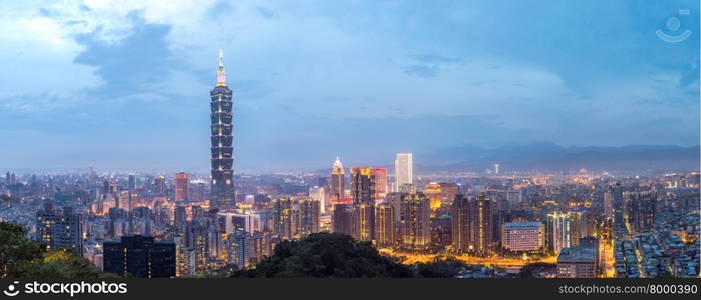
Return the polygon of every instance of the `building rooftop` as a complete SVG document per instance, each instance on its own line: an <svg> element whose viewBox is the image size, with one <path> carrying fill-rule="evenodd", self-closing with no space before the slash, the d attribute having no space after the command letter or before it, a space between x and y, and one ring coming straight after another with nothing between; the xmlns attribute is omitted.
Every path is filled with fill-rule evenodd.
<svg viewBox="0 0 701 300"><path fill-rule="evenodd" d="M595 262L596 260L596 249L584 247L571 247L567 248L563 248L560 253L557 259L557 263L576 262L590 262L588 261Z"/></svg>
<svg viewBox="0 0 701 300"><path fill-rule="evenodd" d="M510 222L508 223L504 223L503 228L504 230L521 229L537 229L541 227L543 225L539 222Z"/></svg>

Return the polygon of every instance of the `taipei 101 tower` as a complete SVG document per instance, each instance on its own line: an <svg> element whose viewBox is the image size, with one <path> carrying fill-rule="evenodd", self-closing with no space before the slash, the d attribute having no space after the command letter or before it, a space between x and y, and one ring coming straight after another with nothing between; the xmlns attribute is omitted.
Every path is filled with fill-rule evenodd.
<svg viewBox="0 0 701 300"><path fill-rule="evenodd" d="M223 51L220 49L219 58L219 64L216 79L216 86L210 91L211 125L211 190L210 207L224 209L231 208L235 205L233 178L233 148L232 144L233 140L232 129L233 131L232 118L232 90L227 87L226 78L226 74L223 63Z"/></svg>

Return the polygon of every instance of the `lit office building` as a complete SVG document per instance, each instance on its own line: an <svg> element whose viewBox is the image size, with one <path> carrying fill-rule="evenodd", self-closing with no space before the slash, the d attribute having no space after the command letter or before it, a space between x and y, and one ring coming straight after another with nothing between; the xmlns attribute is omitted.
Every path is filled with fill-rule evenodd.
<svg viewBox="0 0 701 300"><path fill-rule="evenodd" d="M588 225L587 214L586 210L582 209L574 209L569 212L569 219L570 223L569 227L570 231L570 247L574 247L579 246L579 242L581 238L588 236Z"/></svg>
<svg viewBox="0 0 701 300"><path fill-rule="evenodd" d="M391 246L395 243L396 239L395 217L394 214L395 210L392 204L387 202L383 202L376 206L376 214L375 218L376 222L376 241L380 247L386 247Z"/></svg>
<svg viewBox="0 0 701 300"><path fill-rule="evenodd" d="M613 195L611 191L606 191L603 196L604 208L604 216L607 218L612 218L614 217L613 204Z"/></svg>
<svg viewBox="0 0 701 300"><path fill-rule="evenodd" d="M375 175L372 168L361 168L357 167L350 169L351 177L351 195L354 204L369 203L374 203L375 199Z"/></svg>
<svg viewBox="0 0 701 300"><path fill-rule="evenodd" d="M297 233L300 236L305 236L310 234L319 232L320 212L320 205L319 201L312 199L303 199L298 202L298 206L299 208L297 226L298 226Z"/></svg>
<svg viewBox="0 0 701 300"><path fill-rule="evenodd" d="M273 233L279 236L284 239L289 239L293 237L295 228L294 223L294 212L293 201L289 198L282 197L272 201Z"/></svg>
<svg viewBox="0 0 701 300"><path fill-rule="evenodd" d="M330 182L329 181L330 189L330 199L333 201L337 201L345 198L345 172L342 164L341 163L339 158L337 157L332 167Z"/></svg>
<svg viewBox="0 0 701 300"><path fill-rule="evenodd" d="M328 198L327 192L327 188L323 186L314 186L309 189L309 197L319 202L320 209L320 213L325 213L327 208L328 207L330 202Z"/></svg>
<svg viewBox="0 0 701 300"><path fill-rule="evenodd" d="M473 221L472 226L472 236L471 241L474 250L478 255L485 256L489 255L492 249L493 227L492 223L493 221L493 203L491 199L480 193L475 199L471 201L471 216Z"/></svg>
<svg viewBox="0 0 701 300"><path fill-rule="evenodd" d="M120 241L107 241L103 243L103 263L105 272L120 275L129 275L140 278L163 278L174 277L176 274L176 247L173 242L155 241L153 237L136 235L134 236L122 236Z"/></svg>
<svg viewBox="0 0 701 300"><path fill-rule="evenodd" d="M459 187L456 183L442 182L433 182L426 185L425 186L423 191L430 200L430 206L432 211L437 210L443 206L449 208L459 191Z"/></svg>
<svg viewBox="0 0 701 300"><path fill-rule="evenodd" d="M584 247L571 247L567 248L563 248L557 258L557 278L595 278L597 274L596 259L596 251L594 248Z"/></svg>
<svg viewBox="0 0 701 300"><path fill-rule="evenodd" d="M210 255L209 252L209 235L207 226L199 220L191 220L185 225L184 234L184 246L190 248L194 249L196 258L196 266L197 270L206 270Z"/></svg>
<svg viewBox="0 0 701 300"><path fill-rule="evenodd" d="M189 276L194 276L197 270L196 252L193 248L177 246L176 269L176 276L178 277Z"/></svg>
<svg viewBox="0 0 701 300"><path fill-rule="evenodd" d="M627 219L630 228L636 232L641 232L651 227L654 223L657 206L657 196L655 191L646 191L644 192L632 192L628 194Z"/></svg>
<svg viewBox="0 0 701 300"><path fill-rule="evenodd" d="M472 219L470 216L470 202L467 196L463 195L457 195L452 205L452 232L451 236L453 249L457 252L464 253L469 251L471 243L471 223Z"/></svg>
<svg viewBox="0 0 701 300"><path fill-rule="evenodd" d="M175 174L175 193L174 198L176 202L185 201L189 201L189 183L188 174L183 172Z"/></svg>
<svg viewBox="0 0 701 300"><path fill-rule="evenodd" d="M333 232L343 234L349 235L353 236L353 221L354 209L351 198L344 201L338 201L333 204L333 209L332 222Z"/></svg>
<svg viewBox="0 0 701 300"><path fill-rule="evenodd" d="M216 79L216 85L214 89L210 91L211 125L211 193L210 206L213 208L232 208L235 203L235 196L233 180L233 140L232 109L233 103L232 99L233 91L227 87L226 78L226 73L223 62L223 52L220 50L219 59L219 64Z"/></svg>
<svg viewBox="0 0 701 300"><path fill-rule="evenodd" d="M426 250L430 244L431 239L430 234L430 208L429 199L422 193L417 193L413 194L407 194L402 196L402 201L401 206L403 218L402 235L402 241L405 248L412 250L419 251Z"/></svg>
<svg viewBox="0 0 701 300"><path fill-rule="evenodd" d="M406 184L413 185L413 162L412 153L398 153L395 162L395 185L396 191L400 191L402 185Z"/></svg>
<svg viewBox="0 0 701 300"><path fill-rule="evenodd" d="M375 178L374 183L374 188L375 196L374 196L376 203L385 198L388 192L388 170L385 168L376 168L372 170Z"/></svg>
<svg viewBox="0 0 701 300"><path fill-rule="evenodd" d="M74 213L72 207L66 207L62 210L56 210L52 204L46 203L43 208L37 211L35 216L37 237L41 247L46 250L64 250L71 251L78 255L82 255L83 250L82 229L83 221L82 216L78 213Z"/></svg>
<svg viewBox="0 0 701 300"><path fill-rule="evenodd" d="M357 230L356 239L363 241L373 241L375 238L375 207L374 202L364 202L356 205L357 225Z"/></svg>
<svg viewBox="0 0 701 300"><path fill-rule="evenodd" d="M555 212L547 215L546 230L546 248L553 253L559 253L564 248L571 247L571 229L570 214Z"/></svg>
<svg viewBox="0 0 701 300"><path fill-rule="evenodd" d="M502 246L505 250L515 252L533 252L542 251L544 243L543 225L539 222L511 222L503 224L502 228Z"/></svg>

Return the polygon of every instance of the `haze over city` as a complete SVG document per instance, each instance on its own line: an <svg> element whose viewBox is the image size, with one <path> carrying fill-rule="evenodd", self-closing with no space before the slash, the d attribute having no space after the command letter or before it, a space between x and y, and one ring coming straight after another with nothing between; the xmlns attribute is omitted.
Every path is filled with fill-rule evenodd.
<svg viewBox="0 0 701 300"><path fill-rule="evenodd" d="M666 44L653 33L681 8L698 11L697 1L588 1L579 3L548 1L536 3L477 1L471 3L355 1L342 3L323 1L286 2L270 1L241 2L213 1L175 2L165 7L153 1L101 1L42 3L31 1L6 1L1 4L0 58L6 63L0 72L0 117L3 121L0 134L4 142L0 165L10 169L66 169L95 167L112 171L177 170L208 170L208 90L212 87L218 49L224 50L230 86L234 91L235 169L240 171L311 170L326 168L338 154L348 164L391 166L395 152L415 152L417 164L461 162L473 155L475 146L492 150L504 146L536 145L553 143L565 147L647 145L694 147L699 144L698 61L698 17L680 17L681 27L693 29L688 42Z"/></svg>

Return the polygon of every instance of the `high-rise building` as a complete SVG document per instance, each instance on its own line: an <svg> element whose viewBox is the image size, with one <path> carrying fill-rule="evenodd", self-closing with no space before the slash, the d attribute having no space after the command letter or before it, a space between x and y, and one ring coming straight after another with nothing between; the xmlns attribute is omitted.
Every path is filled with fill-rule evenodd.
<svg viewBox="0 0 701 300"><path fill-rule="evenodd" d="M564 248L571 247L571 228L570 215L565 213L554 212L547 215L546 230L545 239L546 237L546 246L548 250L554 253L559 253Z"/></svg>
<svg viewBox="0 0 701 300"><path fill-rule="evenodd" d="M355 221L358 223L353 227L357 228L355 238L362 241L371 241L375 240L375 206L374 202L364 202L356 205L355 211L356 215Z"/></svg>
<svg viewBox="0 0 701 300"><path fill-rule="evenodd" d="M173 242L155 241L153 237L147 236L135 235L133 236L122 236L120 241L107 241L103 243L103 264L105 272L121 275L129 274L132 276L142 278L163 278L174 277L176 274L176 247Z"/></svg>
<svg viewBox="0 0 701 300"><path fill-rule="evenodd" d="M398 153L396 157L395 164L395 186L397 190L394 191L399 192L402 185L409 184L409 185L413 184L413 164L412 153Z"/></svg>
<svg viewBox="0 0 701 300"><path fill-rule="evenodd" d="M183 201L189 201L189 177L187 173L182 172L175 174L175 193L174 198L176 202Z"/></svg>
<svg viewBox="0 0 701 300"><path fill-rule="evenodd" d="M402 240L404 247L413 250L419 251L426 250L430 245L431 238L430 235L430 207L429 200L424 193L404 194L401 199L401 206L403 218Z"/></svg>
<svg viewBox="0 0 701 300"><path fill-rule="evenodd" d="M376 238L377 244L381 247L386 247L391 246L395 243L397 234L395 224L395 211L394 207L391 203L387 202L382 202L376 206L376 214L375 218L376 224Z"/></svg>
<svg viewBox="0 0 701 300"><path fill-rule="evenodd" d="M620 183L616 183L612 190L613 196L614 223L618 225L624 226L625 222L624 215L624 207L623 188Z"/></svg>
<svg viewBox="0 0 701 300"><path fill-rule="evenodd" d="M197 262L196 261L196 254L195 249L186 247L176 247L177 251L176 264L176 277L190 276L195 275L196 271Z"/></svg>
<svg viewBox="0 0 701 300"><path fill-rule="evenodd" d="M155 177L154 182L155 191L158 196L163 196L167 194L167 189L165 181L165 177L161 175L159 175Z"/></svg>
<svg viewBox="0 0 701 300"><path fill-rule="evenodd" d="M293 201L289 198L283 197L273 200L272 203L273 233L284 239L289 239L293 237L295 228L294 223L294 212Z"/></svg>
<svg viewBox="0 0 701 300"><path fill-rule="evenodd" d="M210 249L208 234L208 229L206 224L200 220L195 219L195 220L190 221L185 225L184 240L186 247L194 249L195 253L197 270L205 270L209 261Z"/></svg>
<svg viewBox="0 0 701 300"><path fill-rule="evenodd" d="M493 202L490 198L486 198L484 194L480 194L475 199L471 201L471 211L470 215L473 221L472 226L472 234L471 243L472 241L474 251L479 255L485 256L490 254L492 249L493 227L493 211L494 207Z"/></svg>
<svg viewBox="0 0 701 300"><path fill-rule="evenodd" d="M319 203L320 209L320 213L325 213L330 201L328 201L327 193L327 189L323 186L314 186L309 189L309 194L310 198L317 200Z"/></svg>
<svg viewBox="0 0 701 300"><path fill-rule="evenodd" d="M470 216L470 202L467 196L463 195L456 195L452 205L452 232L451 236L453 249L461 254L469 251L471 244L471 222L472 220Z"/></svg>
<svg viewBox="0 0 701 300"><path fill-rule="evenodd" d="M457 184L448 182L432 182L425 185L423 192L428 196L430 200L430 204L432 211L438 210L441 206L445 206L449 208L459 191L459 187Z"/></svg>
<svg viewBox="0 0 701 300"><path fill-rule="evenodd" d="M339 158L337 157L332 167L330 182L330 199L333 201L337 201L345 198L345 172L342 164L341 163Z"/></svg>
<svg viewBox="0 0 701 300"><path fill-rule="evenodd" d="M310 234L319 232L320 214L320 201L313 199L303 199L298 202L299 209L297 227L298 225L297 233L301 236L305 236Z"/></svg>
<svg viewBox="0 0 701 300"><path fill-rule="evenodd" d="M571 247L567 248L563 248L560 252L557 259L557 278L595 278L597 273L596 268L596 251L594 248L584 247Z"/></svg>
<svg viewBox="0 0 701 300"><path fill-rule="evenodd" d="M505 250L515 252L535 252L543 250L544 242L544 237L543 226L541 222L506 222L502 227L502 246Z"/></svg>
<svg viewBox="0 0 701 300"><path fill-rule="evenodd" d="M83 223L82 216L78 213L74 213L71 207L64 207L63 211L56 210L52 204L46 203L42 209L36 212L36 230L39 243L44 250L64 250L71 251L82 256L83 246L83 241L81 236Z"/></svg>
<svg viewBox="0 0 701 300"><path fill-rule="evenodd" d="M133 191L136 187L136 178L135 174L128 174L128 189L129 191Z"/></svg>
<svg viewBox="0 0 701 300"><path fill-rule="evenodd" d="M645 191L643 192L632 192L628 193L627 220L630 225L630 228L636 232L642 231L652 226L655 218L657 206L657 194L653 191Z"/></svg>
<svg viewBox="0 0 701 300"><path fill-rule="evenodd" d="M184 226L186 223L187 217L186 208L183 206L176 206L174 210L174 217L173 222L174 226L179 227Z"/></svg>
<svg viewBox="0 0 701 300"><path fill-rule="evenodd" d="M352 236L354 231L353 226L354 207L352 203L352 200L348 199L348 201L335 201L333 205L332 225L334 233L346 234Z"/></svg>
<svg viewBox="0 0 701 300"><path fill-rule="evenodd" d="M216 85L214 89L210 91L211 125L211 193L210 206L213 208L230 208L234 206L235 198L233 179L233 141L232 108L233 104L232 97L233 91L227 87L226 78L226 74L223 62L223 53L220 49L219 64L216 79Z"/></svg>
<svg viewBox="0 0 701 300"><path fill-rule="evenodd" d="M373 173L375 177L374 185L375 199L378 203L380 200L385 198L388 192L388 173L386 168L374 168Z"/></svg>
<svg viewBox="0 0 701 300"><path fill-rule="evenodd" d="M363 203L374 203L375 199L375 176L372 168L361 168L357 167L350 169L351 177L351 196L353 200L353 203L357 205Z"/></svg>
<svg viewBox="0 0 701 300"><path fill-rule="evenodd" d="M374 240L375 230L375 175L372 168L361 168L357 167L350 169L351 177L351 195L354 207L353 230L355 238L364 241L370 241Z"/></svg>
<svg viewBox="0 0 701 300"><path fill-rule="evenodd" d="M588 236L588 227L587 214L586 210L579 208L574 208L569 213L570 243L570 247L574 247L579 246L579 242L581 238Z"/></svg>
<svg viewBox="0 0 701 300"><path fill-rule="evenodd" d="M607 218L612 218L614 217L613 206L613 195L611 191L607 191L603 193L604 211L604 216Z"/></svg>

